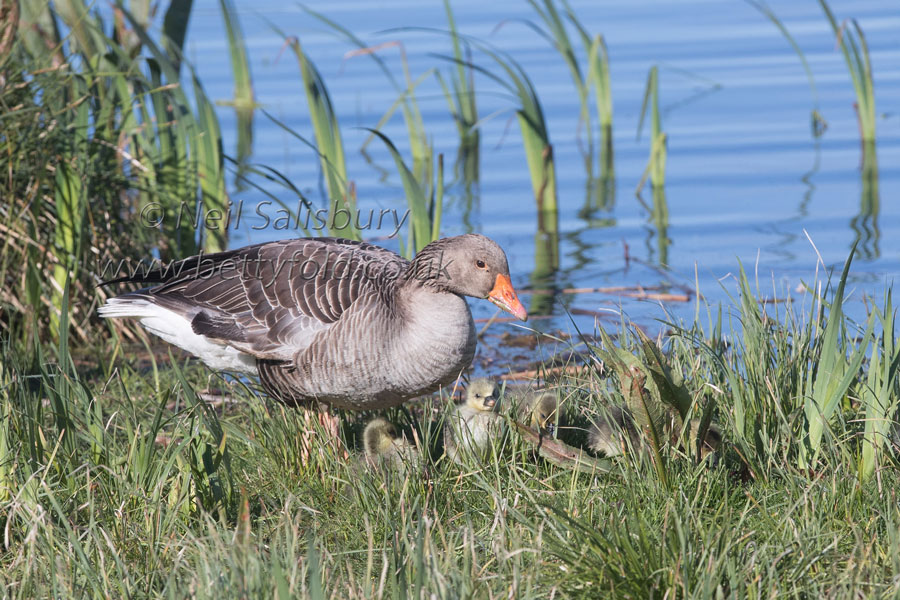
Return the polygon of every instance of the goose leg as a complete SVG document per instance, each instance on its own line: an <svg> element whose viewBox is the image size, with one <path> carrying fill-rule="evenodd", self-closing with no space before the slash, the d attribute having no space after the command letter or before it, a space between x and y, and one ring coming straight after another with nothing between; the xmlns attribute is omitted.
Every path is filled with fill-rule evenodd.
<svg viewBox="0 0 900 600"><path fill-rule="evenodd" d="M335 451L344 458L349 458L349 454L340 437L340 419L337 415L330 413L330 406L323 404L318 404L318 419L320 424L328 435L328 443L332 444Z"/></svg>
<svg viewBox="0 0 900 600"><path fill-rule="evenodd" d="M301 434L301 456L304 462L309 462L313 452L320 452L323 443L331 446L336 455L346 459L351 457L340 436L340 418L336 415L331 413L329 407L324 404L319 404L315 407L301 406L297 408L302 412L305 425ZM317 435L318 431L322 431L322 435Z"/></svg>

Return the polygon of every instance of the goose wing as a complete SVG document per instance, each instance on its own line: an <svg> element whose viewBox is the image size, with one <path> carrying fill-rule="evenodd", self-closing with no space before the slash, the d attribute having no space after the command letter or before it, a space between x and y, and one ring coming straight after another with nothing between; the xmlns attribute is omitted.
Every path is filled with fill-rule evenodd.
<svg viewBox="0 0 900 600"><path fill-rule="evenodd" d="M371 244L336 238L306 238L267 243L215 254L195 256L139 276L119 278L105 283L128 281L159 284L133 293L189 318L194 333L219 340L261 359L288 361L299 351L309 346L319 333L333 326L352 305L387 299L385 293L397 277L405 271L410 263L393 252Z"/></svg>

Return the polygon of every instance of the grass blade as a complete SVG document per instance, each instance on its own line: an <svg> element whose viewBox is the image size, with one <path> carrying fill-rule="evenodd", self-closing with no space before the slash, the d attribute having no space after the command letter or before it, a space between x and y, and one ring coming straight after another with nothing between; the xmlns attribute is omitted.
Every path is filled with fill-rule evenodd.
<svg viewBox="0 0 900 600"><path fill-rule="evenodd" d="M439 217L433 224L431 218L428 199L414 174L406 165L401 155L389 138L377 130L368 130L385 144L394 160L403 185L407 201L411 214L409 245L407 252L410 257L423 248L434 239L433 234L439 227Z"/></svg>
<svg viewBox="0 0 900 600"><path fill-rule="evenodd" d="M192 10L193 0L170 0L163 22L163 30L164 34L163 45L176 73L180 71L180 68L189 21Z"/></svg>

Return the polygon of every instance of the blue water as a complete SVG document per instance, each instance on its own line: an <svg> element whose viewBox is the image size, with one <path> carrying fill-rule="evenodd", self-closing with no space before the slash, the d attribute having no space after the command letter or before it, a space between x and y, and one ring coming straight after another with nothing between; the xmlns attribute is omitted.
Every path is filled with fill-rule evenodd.
<svg viewBox="0 0 900 600"><path fill-rule="evenodd" d="M584 214L587 186L578 98L567 68L557 52L520 21L539 19L526 2L457 0L452 4L460 32L489 42L518 60L538 90L556 156L560 215L560 266L555 287L656 286L669 282L700 290L707 302L718 303L736 290L732 276L741 262L760 279L763 295L784 297L815 276L818 252L827 268L840 267L858 233L853 224L861 209L861 153L851 80L829 25L816 1L784 1L772 6L803 50L815 76L817 101L798 57L776 27L750 5L736 0L671 2L573 2L573 7L590 34L603 33L609 49L613 96L616 190L612 207ZM378 140L369 145L370 162L358 151L368 133L398 96L370 57L344 58L354 47L295 5L267 0L235 0L250 55L256 100L268 111L311 140L313 136L297 62L268 22L297 37L325 80L340 119L350 178L357 186L360 209L406 209L402 187L391 159ZM480 182L468 213L463 185L450 185L441 229L444 236L477 230L497 240L507 251L515 286L528 289L534 262L536 209L514 112L516 102L486 77L478 76L476 83L479 116L496 115L481 124ZM835 0L831 6L838 18L855 17L865 32L874 68L878 112L879 211L876 228L870 222L852 269L854 294L878 294L900 270L900 114L900 12L893 2ZM402 28L447 28L442 2L393 1L388 4L338 0L309 4L372 45L398 40L403 44L413 79L435 67L447 72L450 65L434 56L452 53L447 36ZM648 213L634 195L650 152L647 133L637 140L636 133L648 68L659 65L663 130L669 135L666 192L669 216L667 265L660 265L659 237ZM226 38L218 1L196 0L185 49L212 99L228 101L233 93ZM290 177L308 196L321 203L319 163L313 152L257 112L252 162L270 165ZM554 305L554 317L528 323L540 332L572 331L563 307L602 312L620 311L651 328L666 313L658 300L638 300L614 294L562 294ZM444 153L450 183L459 139L438 83L432 75L415 91L436 153ZM231 236L233 247L297 234L247 220ZM226 153L235 154L236 127L232 108L219 106ZM383 129L409 161L407 129L398 114ZM811 136L810 113L816 102L829 127L819 140ZM696 308L693 295L690 302L665 302L664 307L677 318L691 318ZM484 346L490 350L503 332L522 333L509 323L491 327ZM403 76L397 47L380 51L399 81ZM251 206L265 199L258 191L232 190L232 198ZM477 300L471 303L477 319L494 315L494 306ZM574 317L580 329L593 330L595 317L583 314ZM499 72L490 59L476 53L475 63ZM510 368L501 358L488 367L496 371ZM365 232L369 237L387 236L388 230ZM651 203L649 187L642 196Z"/></svg>

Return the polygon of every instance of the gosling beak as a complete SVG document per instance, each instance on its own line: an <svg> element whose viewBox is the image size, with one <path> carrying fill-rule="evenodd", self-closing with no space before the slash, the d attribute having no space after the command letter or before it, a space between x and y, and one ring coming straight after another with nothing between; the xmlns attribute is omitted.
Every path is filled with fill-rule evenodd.
<svg viewBox="0 0 900 600"><path fill-rule="evenodd" d="M496 278L494 287L488 295L488 299L503 310L508 312L517 318L523 321L527 321L527 312L519 300L508 275L499 274Z"/></svg>
<svg viewBox="0 0 900 600"><path fill-rule="evenodd" d="M546 425L545 429L547 433L550 437L555 437L556 431L556 424L551 422Z"/></svg>
<svg viewBox="0 0 900 600"><path fill-rule="evenodd" d="M497 400L494 396L490 396L485 398L483 403L486 408L493 408L496 404Z"/></svg>

